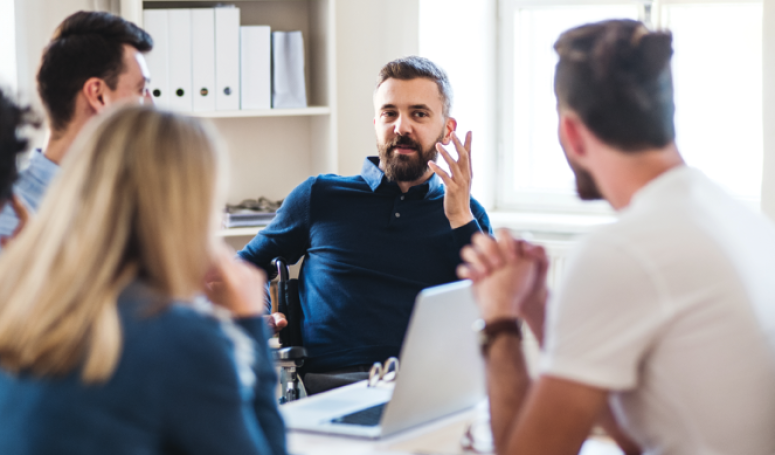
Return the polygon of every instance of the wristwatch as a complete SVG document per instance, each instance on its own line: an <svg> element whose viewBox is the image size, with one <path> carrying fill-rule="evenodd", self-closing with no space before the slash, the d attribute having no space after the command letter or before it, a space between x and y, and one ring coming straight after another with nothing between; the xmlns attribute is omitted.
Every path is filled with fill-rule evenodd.
<svg viewBox="0 0 775 455"><path fill-rule="evenodd" d="M506 333L515 335L520 340L522 340L521 320L515 318L500 318L487 323L481 319L475 321L473 328L478 334L478 339L482 354L485 358L487 356L489 349L492 344L499 335Z"/></svg>

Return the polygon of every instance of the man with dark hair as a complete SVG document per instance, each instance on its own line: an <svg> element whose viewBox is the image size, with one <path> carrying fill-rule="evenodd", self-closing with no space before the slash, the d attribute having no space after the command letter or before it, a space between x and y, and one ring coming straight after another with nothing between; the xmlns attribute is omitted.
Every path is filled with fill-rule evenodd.
<svg viewBox="0 0 775 455"><path fill-rule="evenodd" d="M710 454L775 453L775 279L775 230L768 221L746 208L697 170L685 166L674 142L670 33L650 31L638 21L616 20L582 26L562 34L555 46L560 58L556 68L555 89L558 101L560 142L577 177L578 194L585 199L605 198L620 215L619 221L588 236L568 262L557 293L547 306L546 275L548 264L544 250L499 232L497 238L475 235L472 246L463 249L459 276L472 279L484 322L481 340L486 363L493 435L497 454L576 454L595 423L600 423L628 454ZM531 382L522 353L519 318L524 319L544 348L540 376Z"/></svg>
<svg viewBox="0 0 775 455"><path fill-rule="evenodd" d="M374 122L379 156L366 158L360 175L348 177L325 175L310 178L295 189L285 200L274 221L239 252L239 256L271 273L270 260L281 255L292 263L304 258L300 276L300 294L303 311L302 338L310 356L305 364L305 383L308 392L317 392L364 377L372 363L398 355L416 296L421 289L456 280L455 270L460 261L458 253L476 231L490 232L489 220L483 208L470 195L472 173L470 159L471 133L461 142L455 134L456 121L450 117L451 91L446 73L428 60L416 56L389 62L381 71L373 97L375 110ZM450 174L439 168L434 161L439 153L449 165ZM441 145L453 143L459 156L456 161Z"/></svg>
<svg viewBox="0 0 775 455"><path fill-rule="evenodd" d="M118 101L140 103L151 101L147 86L150 76L142 53L152 50L153 42L150 36L136 25L109 13L80 11L66 18L59 26L44 52L37 77L38 91L48 116L51 133L44 151L34 151L27 169L21 173L13 192L33 211L37 210L44 193L71 144L85 123L108 106ZM18 218L7 204L0 215L0 235L9 235L17 228Z"/></svg>
<svg viewBox="0 0 775 455"><path fill-rule="evenodd" d="M4 246L8 240L19 232L27 218L27 212L24 206L13 192L13 185L18 176L17 163L18 155L26 149L28 142L26 138L20 137L20 132L25 126L38 124L32 116L32 111L28 108L23 108L19 106L0 89L0 206L9 206L16 214L20 221L19 226L8 236L0 237L0 245Z"/></svg>

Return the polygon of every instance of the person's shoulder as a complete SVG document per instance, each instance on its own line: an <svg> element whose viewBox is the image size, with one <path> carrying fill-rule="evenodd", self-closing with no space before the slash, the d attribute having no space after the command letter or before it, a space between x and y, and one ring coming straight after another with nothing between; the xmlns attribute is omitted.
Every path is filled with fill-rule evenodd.
<svg viewBox="0 0 775 455"><path fill-rule="evenodd" d="M357 185L364 183L362 177L358 175L352 176L343 176L336 174L317 174L319 175L309 177L301 183L294 189L294 193L309 193L336 187Z"/></svg>
<svg viewBox="0 0 775 455"><path fill-rule="evenodd" d="M363 177L360 175L345 176L337 174L320 174L309 179L313 185L324 186L349 185L360 184L364 183Z"/></svg>
<svg viewBox="0 0 775 455"><path fill-rule="evenodd" d="M194 309L192 302L175 301L161 297L144 284L134 283L124 291L119 299L119 305L128 342L140 349L144 346L155 351L157 355L166 355L180 360L188 358L200 358L214 355L219 356L229 348L228 339L224 335L217 320Z"/></svg>
<svg viewBox="0 0 775 455"><path fill-rule="evenodd" d="M479 215L477 214L482 214L486 215L486 211L484 207L477 199L472 196L470 198L470 205L471 209L475 216Z"/></svg>
<svg viewBox="0 0 775 455"><path fill-rule="evenodd" d="M370 191L368 184L361 175L344 176L336 174L319 174L318 176L312 177L307 180L309 187L309 193L316 195L323 195L338 194L342 192L347 192L353 190Z"/></svg>

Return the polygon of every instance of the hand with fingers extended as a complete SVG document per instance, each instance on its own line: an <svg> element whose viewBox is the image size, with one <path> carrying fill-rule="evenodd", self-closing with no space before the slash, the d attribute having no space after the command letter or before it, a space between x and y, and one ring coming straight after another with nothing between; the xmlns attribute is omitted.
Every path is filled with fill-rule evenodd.
<svg viewBox="0 0 775 455"><path fill-rule="evenodd" d="M473 173L471 162L471 152L472 133L468 131L463 144L454 132L451 138L457 151L458 159L454 159L446 150L441 143L436 143L436 148L448 165L451 175L442 169L434 162L428 162L431 169L441 178L445 185L444 206L445 214L453 229L466 225L474 219L470 206L471 185Z"/></svg>
<svg viewBox="0 0 775 455"><path fill-rule="evenodd" d="M265 273L254 266L238 259L224 246L216 254L213 265L205 279L205 292L207 296L213 303L228 309L237 317L249 317L263 315L265 308L264 293Z"/></svg>
<svg viewBox="0 0 775 455"><path fill-rule="evenodd" d="M496 238L480 233L473 236L471 245L464 247L460 254L465 262L458 267L459 277L473 280L473 291L484 320L491 321L502 318L515 318L532 319L538 316L543 324L543 302L541 298L546 295L542 284L545 280L548 262L542 248L531 245L526 242L512 238L506 230L499 230L496 234ZM539 302L541 308L540 313L535 307Z"/></svg>

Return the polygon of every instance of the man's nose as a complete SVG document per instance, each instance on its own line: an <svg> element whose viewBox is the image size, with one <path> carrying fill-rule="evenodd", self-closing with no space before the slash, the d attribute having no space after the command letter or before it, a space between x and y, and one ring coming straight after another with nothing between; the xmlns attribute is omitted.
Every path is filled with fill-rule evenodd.
<svg viewBox="0 0 775 455"><path fill-rule="evenodd" d="M394 125L394 131L396 134L404 136L409 134L412 132L412 128L411 123L407 117L400 115L397 119Z"/></svg>

